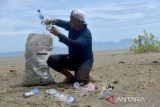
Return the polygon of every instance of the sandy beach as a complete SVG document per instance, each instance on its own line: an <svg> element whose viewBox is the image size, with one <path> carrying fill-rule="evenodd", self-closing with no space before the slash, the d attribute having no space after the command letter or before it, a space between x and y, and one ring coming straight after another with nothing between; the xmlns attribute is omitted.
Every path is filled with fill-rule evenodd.
<svg viewBox="0 0 160 107"><path fill-rule="evenodd" d="M0 107L58 107L67 107L66 103L58 101L56 101L54 97L45 93L45 90L53 88L61 92L75 96L75 102L70 106L75 107L160 107L160 67L160 63L152 63L160 57L160 53L135 54L127 50L117 50L113 51L108 51L94 52L94 57L95 59L93 68L90 74L98 81L95 83L99 85L106 82L112 84L116 87L112 92L114 95L114 104L111 103L103 99L98 99L98 91L91 92L89 96L80 96L78 90L73 88L73 84L56 84L45 86L39 86L41 93L28 98L23 98L23 93L30 91L34 87L20 87L16 85L21 83L25 67L24 68L25 62L24 56L14 57L0 57ZM142 98L143 97L145 101L138 102L130 101L122 102L117 100L117 97L138 97ZM51 75L55 78L56 82L62 81L65 77L60 74L51 69L50 68Z"/></svg>

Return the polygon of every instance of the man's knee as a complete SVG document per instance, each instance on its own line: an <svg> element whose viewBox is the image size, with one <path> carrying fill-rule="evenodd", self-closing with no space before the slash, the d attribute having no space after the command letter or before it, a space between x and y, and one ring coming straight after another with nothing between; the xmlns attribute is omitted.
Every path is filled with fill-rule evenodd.
<svg viewBox="0 0 160 107"><path fill-rule="evenodd" d="M55 68L58 66L59 62L58 63L58 58L56 57L59 57L55 55L51 55L51 57L50 55L47 61L48 66L54 69Z"/></svg>
<svg viewBox="0 0 160 107"><path fill-rule="evenodd" d="M50 65L54 62L53 59L54 56L53 55L49 56L49 57L47 61L47 65L50 66L52 66Z"/></svg>
<svg viewBox="0 0 160 107"><path fill-rule="evenodd" d="M61 55L53 55L49 56L49 57L47 61L48 66L55 70L56 71L61 72L64 68L65 64L64 66L63 61L64 58L63 57L65 56Z"/></svg>

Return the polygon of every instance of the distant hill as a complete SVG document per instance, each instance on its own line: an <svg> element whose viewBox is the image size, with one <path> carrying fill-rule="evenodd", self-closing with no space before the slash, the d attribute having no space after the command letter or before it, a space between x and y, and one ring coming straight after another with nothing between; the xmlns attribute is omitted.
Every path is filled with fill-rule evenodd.
<svg viewBox="0 0 160 107"><path fill-rule="evenodd" d="M132 41L132 39L124 39L118 42L93 42L93 50L96 51L106 50L119 49L125 49L129 48L132 44L133 39ZM21 51L17 52L6 52L0 53L1 58L2 57L7 56L24 56L25 51L24 53L24 51ZM59 54L66 53L68 52L67 48L68 49L67 47L63 48L65 47L54 47L53 49L53 53L55 54Z"/></svg>
<svg viewBox="0 0 160 107"><path fill-rule="evenodd" d="M93 42L93 49L96 50L104 50L117 49L125 49L129 48L132 44L133 40L131 39L124 39L118 42Z"/></svg>

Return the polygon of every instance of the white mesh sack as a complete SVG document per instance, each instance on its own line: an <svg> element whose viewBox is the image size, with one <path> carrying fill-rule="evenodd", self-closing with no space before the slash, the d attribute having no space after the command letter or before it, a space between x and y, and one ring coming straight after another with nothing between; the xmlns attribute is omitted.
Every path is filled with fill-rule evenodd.
<svg viewBox="0 0 160 107"><path fill-rule="evenodd" d="M53 40L51 36L47 34L36 34L33 33L29 34L26 45L25 56L25 71L23 79L22 85L26 86L39 85L43 85L50 84L55 82L51 75L50 76L49 67L47 65L47 60L50 54L52 54L52 44Z"/></svg>

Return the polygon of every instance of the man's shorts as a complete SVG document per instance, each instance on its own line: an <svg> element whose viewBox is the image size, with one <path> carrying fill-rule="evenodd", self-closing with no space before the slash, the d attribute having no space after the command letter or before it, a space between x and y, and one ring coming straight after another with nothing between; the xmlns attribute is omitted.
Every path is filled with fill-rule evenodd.
<svg viewBox="0 0 160 107"><path fill-rule="evenodd" d="M78 63L74 61L72 61L68 54L61 54L59 55L51 55L48 59L47 63L49 67L50 67L56 71L60 72L64 70L65 69L67 69L71 71L75 71L75 81L79 82L88 83L89 74L92 68L85 60L83 63Z"/></svg>

